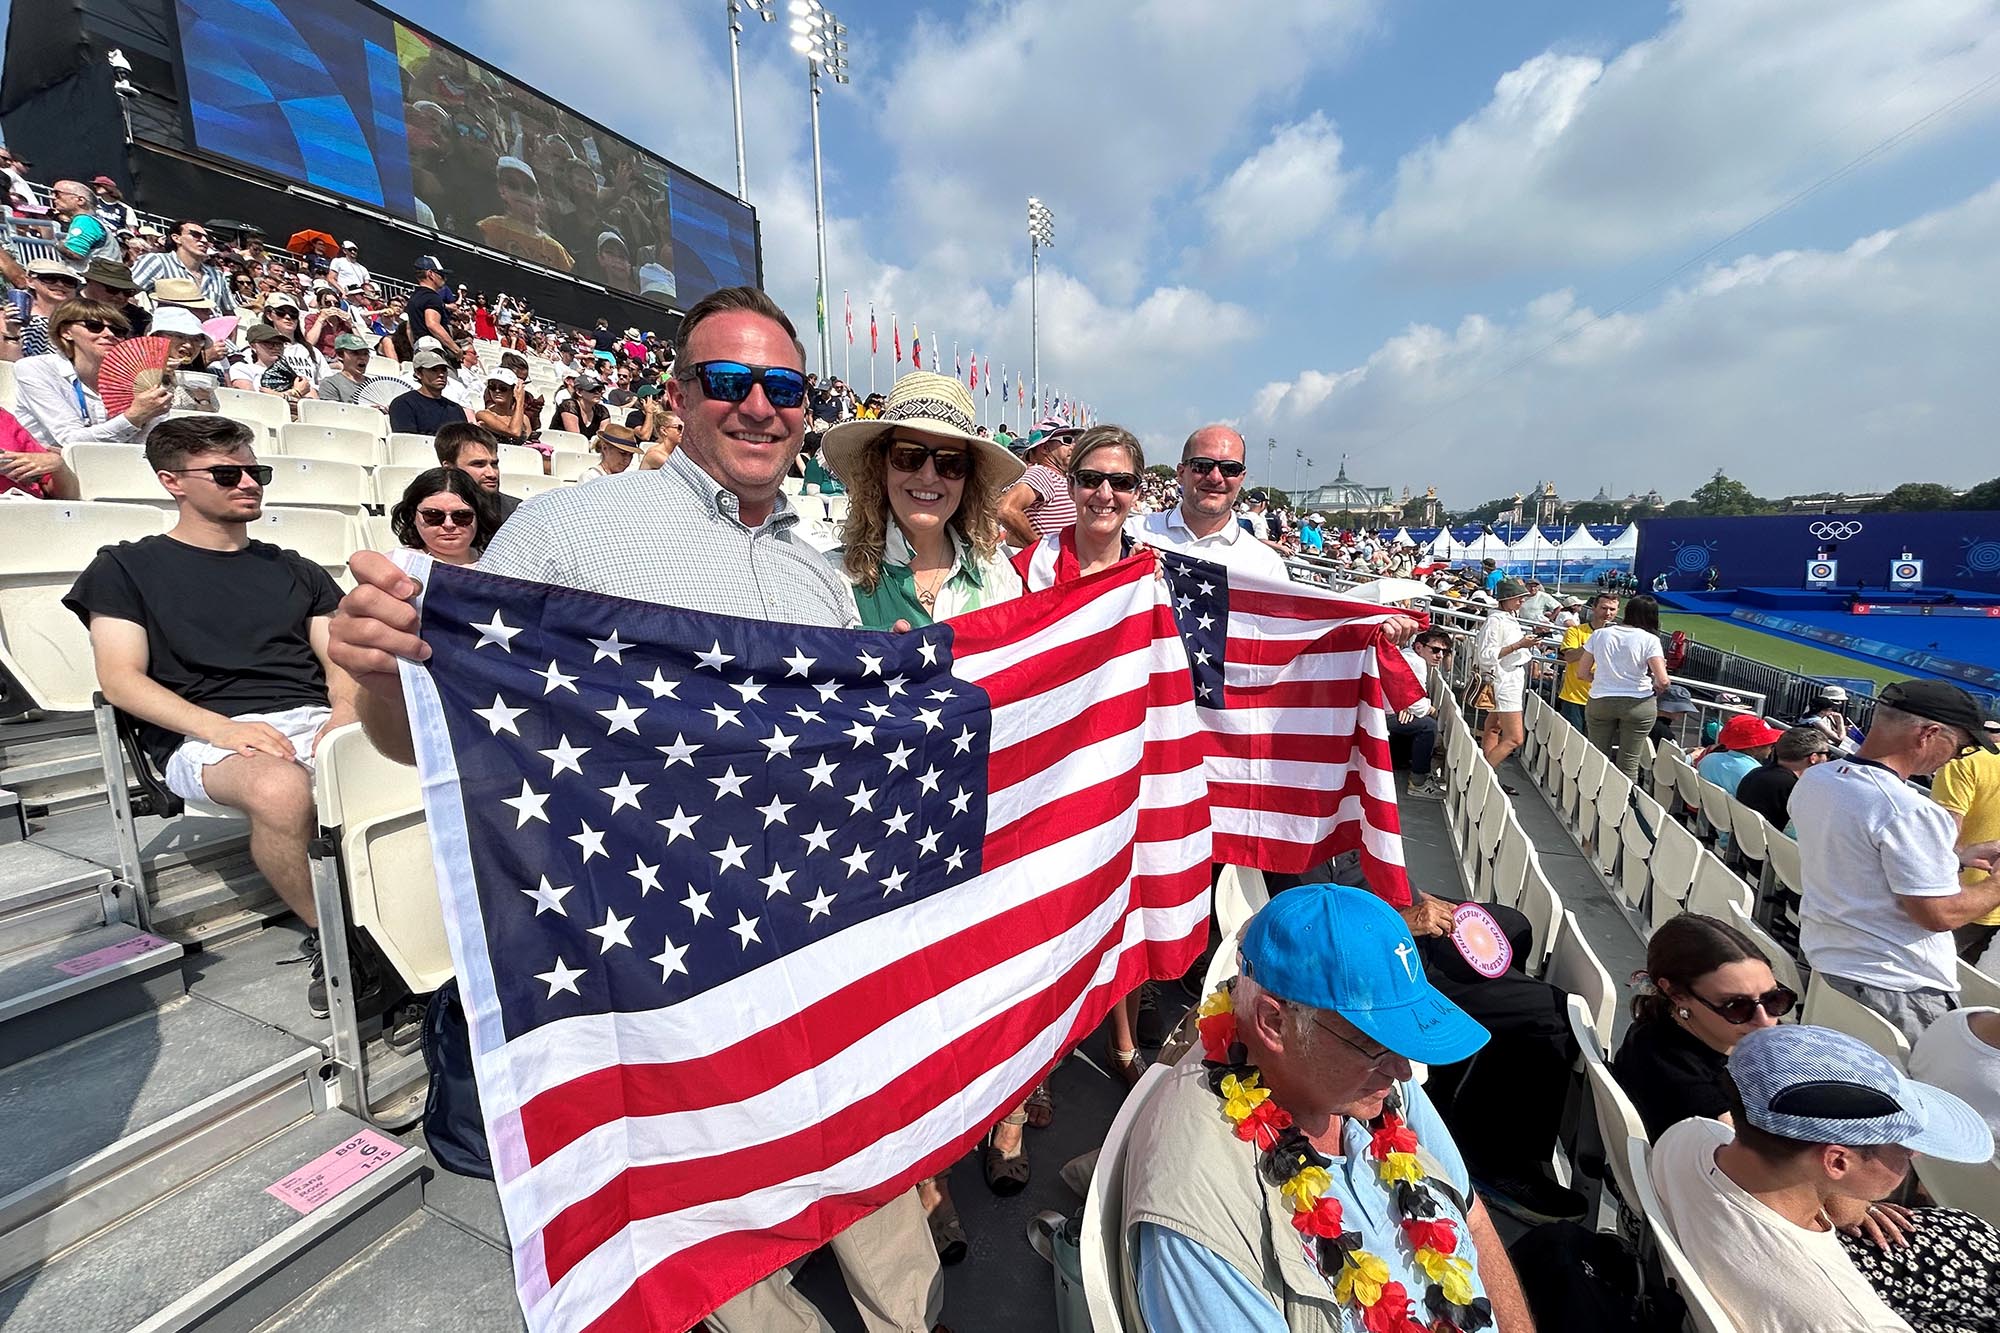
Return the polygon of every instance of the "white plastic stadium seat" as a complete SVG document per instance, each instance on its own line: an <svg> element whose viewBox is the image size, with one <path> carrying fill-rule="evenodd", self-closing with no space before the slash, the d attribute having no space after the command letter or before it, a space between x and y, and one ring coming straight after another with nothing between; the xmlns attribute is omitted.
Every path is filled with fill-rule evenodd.
<svg viewBox="0 0 2000 1333"><path fill-rule="evenodd" d="M130 444L78 443L68 447L63 453L78 481L79 493L83 500L147 504L172 512L175 503L161 484L157 472L147 463L142 446ZM9 515L9 528L14 507L10 505L4 512Z"/></svg>
<svg viewBox="0 0 2000 1333"><path fill-rule="evenodd" d="M425 468L439 465L433 436L418 433L396 432L387 437L387 465L401 467Z"/></svg>
<svg viewBox="0 0 2000 1333"><path fill-rule="evenodd" d="M498 449L498 460L502 477L510 479L523 475L544 476L544 458L540 451L524 446L502 444Z"/></svg>
<svg viewBox="0 0 2000 1333"><path fill-rule="evenodd" d="M1080 1241L1083 1282L1093 1333L1142 1333L1144 1325L1138 1311L1125 1307L1123 1195L1131 1130L1144 1109L1166 1082L1167 1066L1156 1064L1148 1068L1130 1094L1126 1096L1103 1141L1084 1204Z"/></svg>
<svg viewBox="0 0 2000 1333"><path fill-rule="evenodd" d="M247 536L296 552L324 568L343 587L353 586L346 567L348 557L354 550L353 518L349 514L330 508L267 505L261 517L247 528Z"/></svg>
<svg viewBox="0 0 2000 1333"><path fill-rule="evenodd" d="M1703 849L1698 839L1677 821L1668 821L1657 832L1657 838L1649 861L1652 901L1651 920L1654 927L1682 911L1692 889Z"/></svg>
<svg viewBox="0 0 2000 1333"><path fill-rule="evenodd" d="M1896 1064L1899 1069L1906 1067L1912 1046L1902 1032L1881 1015L1816 976L1808 989L1802 1021L1810 1025L1826 1027L1854 1036Z"/></svg>
<svg viewBox="0 0 2000 1333"><path fill-rule="evenodd" d="M557 448L551 459L550 474L555 480L572 481L579 479L580 475L598 461L595 453L579 452Z"/></svg>
<svg viewBox="0 0 2000 1333"><path fill-rule="evenodd" d="M438 466L433 455L431 462L420 466L394 465L379 467L374 471L375 497L374 502L386 510L398 503L409 485L420 474Z"/></svg>
<svg viewBox="0 0 2000 1333"><path fill-rule="evenodd" d="M17 388L12 362L0 362L0 406L11 412L17 405Z"/></svg>
<svg viewBox="0 0 2000 1333"><path fill-rule="evenodd" d="M299 403L299 423L340 427L359 431L379 440L388 434L387 414L372 406L317 399L302 399Z"/></svg>
<svg viewBox="0 0 2000 1333"><path fill-rule="evenodd" d="M1608 1038L1614 1027L1619 993L1608 972L1584 938L1574 913L1565 911L1557 927L1544 979L1565 993L1582 999L1588 1008L1595 1028Z"/></svg>
<svg viewBox="0 0 2000 1333"><path fill-rule="evenodd" d="M408 987L420 994L436 990L453 974L416 770L383 757L370 743L358 723L329 732L318 752L314 786L320 826L337 831L349 921L373 940Z"/></svg>
<svg viewBox="0 0 2000 1333"><path fill-rule="evenodd" d="M219 386L214 391L220 415L259 426L267 433L274 433L278 428L290 423L291 416L285 399L281 396Z"/></svg>
<svg viewBox="0 0 2000 1333"><path fill-rule="evenodd" d="M1940 1207L1956 1208L1971 1212L1996 1226L2000 1226L2000 1159L1974 1164L1951 1163L1919 1154L1914 1160L1914 1169L1922 1184Z"/></svg>
<svg viewBox="0 0 2000 1333"><path fill-rule="evenodd" d="M1696 873L1686 905L1687 910L1720 919L1727 917L1729 908L1733 906L1746 913L1754 909L1754 895L1750 887L1713 853L1704 849L1699 859Z"/></svg>
<svg viewBox="0 0 2000 1333"><path fill-rule="evenodd" d="M34 706L50 712L89 712L97 685L87 631L81 620L61 605L61 599L103 546L164 532L174 521L169 513L153 506L45 500L4 504L5 541L0 541L0 665L23 689Z"/></svg>
<svg viewBox="0 0 2000 1333"><path fill-rule="evenodd" d="M540 433L541 440L557 450L565 450L574 452L589 453L591 449L591 442L589 437L580 433L546 427Z"/></svg>
<svg viewBox="0 0 2000 1333"><path fill-rule="evenodd" d="M1261 869L1225 865L1219 870L1214 891L1214 902L1219 931L1225 935L1236 929L1269 900L1269 891Z"/></svg>
<svg viewBox="0 0 2000 1333"><path fill-rule="evenodd" d="M573 483L555 477L542 475L538 473L530 474L523 473L507 474L503 472L501 489L504 493L523 500Z"/></svg>
<svg viewBox="0 0 2000 1333"><path fill-rule="evenodd" d="M1752 809L1735 796L1728 796L1733 841L1737 853L1747 860L1761 862L1766 858L1768 839L1772 835L1768 821L1759 812Z"/></svg>
<svg viewBox="0 0 2000 1333"><path fill-rule="evenodd" d="M1629 1097L1615 1079L1601 1055L1585 1046L1585 1076L1591 1096L1593 1110L1605 1152L1605 1161L1619 1196L1634 1214L1640 1213L1640 1184L1634 1172L1631 1156L1618 1151L1618 1146L1629 1141L1648 1144L1643 1121Z"/></svg>
<svg viewBox="0 0 2000 1333"><path fill-rule="evenodd" d="M272 481L265 489L265 506L309 506L338 509L357 515L373 498L369 469L358 464L311 458L279 456L267 460L274 469Z"/></svg>
<svg viewBox="0 0 2000 1333"><path fill-rule="evenodd" d="M1741 907L1731 903L1724 919L1754 943L1765 955L1778 982L1802 997L1805 992L1805 985L1791 952L1766 933ZM1785 1021L1799 1021L1799 1011L1795 1008ZM1963 990L1963 973L1961 969L1961 985Z"/></svg>
<svg viewBox="0 0 2000 1333"><path fill-rule="evenodd" d="M371 515L362 515L358 522L356 548L373 551L390 552L400 548L387 515Z"/></svg>
<svg viewBox="0 0 2000 1333"><path fill-rule="evenodd" d="M278 453L291 457L304 457L349 463L370 469L381 462L382 444L378 435L341 426L300 422L281 426L278 432Z"/></svg>
<svg viewBox="0 0 2000 1333"><path fill-rule="evenodd" d="M404 373L401 363L391 357L385 357L378 354L371 354L366 374L372 377L381 376L400 376Z"/></svg>
<svg viewBox="0 0 2000 1333"><path fill-rule="evenodd" d="M1644 1138L1628 1140L1626 1150L1630 1164L1627 1174L1634 1182L1639 1198L1635 1205L1646 1219L1663 1268L1671 1285L1681 1296L1686 1306L1689 1324L1698 1333L1738 1333L1736 1325L1704 1283L1673 1234L1664 1209L1650 1179L1650 1145Z"/></svg>
<svg viewBox="0 0 2000 1333"><path fill-rule="evenodd" d="M1767 840L1767 862L1771 869L1774 880L1793 896L1802 894L1803 882L1799 846L1795 839L1780 832Z"/></svg>
<svg viewBox="0 0 2000 1333"><path fill-rule="evenodd" d="M1541 977L1556 927L1565 911L1562 901L1548 881L1537 860L1530 857L1518 908L1528 919L1532 934L1532 942L1528 957L1515 960L1531 975Z"/></svg>
<svg viewBox="0 0 2000 1333"><path fill-rule="evenodd" d="M1983 969L1961 959L1957 966L1961 1005L1967 1007L2000 1008L2000 983Z"/></svg>

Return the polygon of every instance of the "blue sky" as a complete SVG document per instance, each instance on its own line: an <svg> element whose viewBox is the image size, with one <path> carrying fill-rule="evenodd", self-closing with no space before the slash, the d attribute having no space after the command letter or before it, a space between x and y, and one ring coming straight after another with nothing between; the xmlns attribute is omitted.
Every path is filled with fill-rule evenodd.
<svg viewBox="0 0 2000 1333"><path fill-rule="evenodd" d="M1344 453L1357 479L1439 493L1459 507L1550 479L1569 497L1655 488L1682 495L1721 466L1763 493L1986 479L2000 395L1989 361L2000 340L2000 193L1990 147L2000 126L2000 0L1570 0L1288 0L1257 7L1234 0L980 0L964 5L848 0L833 7L852 31L853 85L826 91L823 114L833 319L850 291L861 333L852 378L867 387L866 307L890 316L1015 371L1029 362L1025 197L1039 194L1056 214L1040 285L1042 382L1084 399L1164 455L1206 420L1238 424L1259 472L1275 437L1277 483L1330 475ZM397 11L725 187L734 172L723 0L605 0L575 8L534 0L403 0ZM744 52L750 192L763 220L767 285L812 338L813 223L805 72L775 25L748 20Z"/></svg>

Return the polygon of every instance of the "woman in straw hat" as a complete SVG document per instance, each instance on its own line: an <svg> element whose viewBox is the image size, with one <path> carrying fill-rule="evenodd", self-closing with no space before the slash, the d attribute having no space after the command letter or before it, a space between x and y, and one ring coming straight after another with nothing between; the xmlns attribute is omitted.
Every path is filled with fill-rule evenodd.
<svg viewBox="0 0 2000 1333"><path fill-rule="evenodd" d="M1022 464L998 445L976 435L969 393L953 378L929 372L912 372L897 381L880 418L835 424L823 436L822 455L829 470L842 480L850 501L842 533L841 564L854 589L863 625L878 629L923 625L1015 597L1021 590L1020 578L999 550L997 495L1023 472Z"/></svg>
<svg viewBox="0 0 2000 1333"><path fill-rule="evenodd" d="M655 457L645 446L634 429L619 422L606 422L592 443L599 461L582 472L577 480L591 480L634 470L634 460L638 459L635 470L657 469L665 459L665 453Z"/></svg>
<svg viewBox="0 0 2000 1333"><path fill-rule="evenodd" d="M1021 579L999 550L996 497L1024 470L1008 451L976 434L969 393L953 378L919 370L897 380L879 418L840 423L825 431L820 449L826 466L845 486L850 505L837 558L853 586L863 626L880 630L916 627L1010 599L1022 591ZM1029 1101L1002 1119L989 1135L982 1159L986 1180L996 1195L1015 1195L1026 1187L1031 1172L1024 1138L1032 1106L1052 1115L1046 1091L1039 1087ZM941 1176L918 1184L941 1261L959 1263L968 1251L965 1233Z"/></svg>

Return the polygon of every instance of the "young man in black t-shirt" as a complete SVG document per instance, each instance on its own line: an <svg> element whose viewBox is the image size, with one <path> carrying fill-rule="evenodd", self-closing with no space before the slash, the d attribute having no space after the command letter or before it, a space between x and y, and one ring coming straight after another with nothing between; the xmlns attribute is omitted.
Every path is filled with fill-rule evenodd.
<svg viewBox="0 0 2000 1333"><path fill-rule="evenodd" d="M63 600L89 627L97 678L106 700L141 722L141 745L164 772L166 785L197 811L218 805L248 816L252 859L282 900L316 933L317 920L307 856L314 817L311 762L321 737L353 716L353 680L326 658L327 629L342 592L322 568L294 552L249 538L245 527L261 516L270 470L256 463L250 426L221 416L198 415L158 423L146 441L147 459L178 506L178 522L168 533L104 547ZM307 949L314 964L307 998L317 1016L326 1015L325 984L315 949Z"/></svg>

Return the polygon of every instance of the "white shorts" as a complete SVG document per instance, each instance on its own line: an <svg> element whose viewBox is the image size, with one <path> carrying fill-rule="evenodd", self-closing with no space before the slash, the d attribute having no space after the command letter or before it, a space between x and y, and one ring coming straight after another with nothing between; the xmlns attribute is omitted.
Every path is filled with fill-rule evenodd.
<svg viewBox="0 0 2000 1333"><path fill-rule="evenodd" d="M239 753L188 737L169 757L163 773L166 787L187 802L188 813L230 817L238 812L209 798L202 778L206 768ZM262 722L274 727L292 742L297 760L310 772L313 764L312 741L331 714L328 706L308 705L271 713L247 713L231 718L237 722Z"/></svg>
<svg viewBox="0 0 2000 1333"><path fill-rule="evenodd" d="M1511 670L1502 669L1493 680L1494 703L1491 712L1518 713L1524 711L1525 669L1516 668Z"/></svg>

